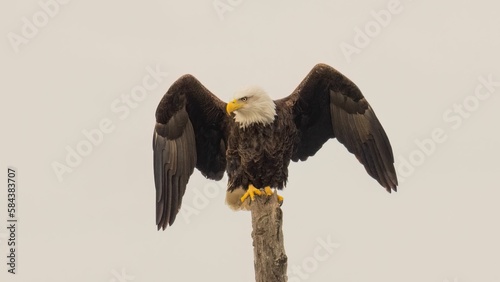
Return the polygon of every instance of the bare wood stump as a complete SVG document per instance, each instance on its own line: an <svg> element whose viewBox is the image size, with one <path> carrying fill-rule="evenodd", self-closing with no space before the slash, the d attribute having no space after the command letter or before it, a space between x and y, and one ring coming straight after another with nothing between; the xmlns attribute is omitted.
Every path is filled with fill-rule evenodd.
<svg viewBox="0 0 500 282"><path fill-rule="evenodd" d="M287 257L285 253L282 226L282 211L278 202L276 193L269 197L265 196L256 196L250 207L252 219L252 225L253 229L252 233L254 252L254 263L256 282L287 282Z"/></svg>

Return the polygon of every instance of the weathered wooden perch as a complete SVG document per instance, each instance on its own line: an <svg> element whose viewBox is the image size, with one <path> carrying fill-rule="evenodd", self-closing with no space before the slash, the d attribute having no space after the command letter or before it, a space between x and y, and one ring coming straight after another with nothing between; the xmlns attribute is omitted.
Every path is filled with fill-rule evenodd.
<svg viewBox="0 0 500 282"><path fill-rule="evenodd" d="M275 192L271 197L261 196L256 196L250 207L252 219L252 225L253 229L252 233L254 252L254 265L256 282L287 282L287 257L285 253L282 226L282 211Z"/></svg>

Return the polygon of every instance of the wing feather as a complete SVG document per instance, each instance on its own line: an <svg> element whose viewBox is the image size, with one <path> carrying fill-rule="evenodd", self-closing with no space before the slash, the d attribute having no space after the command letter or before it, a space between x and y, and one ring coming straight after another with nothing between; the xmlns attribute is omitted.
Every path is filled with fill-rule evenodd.
<svg viewBox="0 0 500 282"><path fill-rule="evenodd" d="M389 139L371 107L355 84L339 72L324 64L317 64L294 92L286 98L282 99L281 103L291 108L296 125L300 136L292 160L305 160L316 153L328 139L335 138L347 148L364 166L368 174L377 180L388 191L397 190L397 178L394 166L394 159Z"/></svg>
<svg viewBox="0 0 500 282"><path fill-rule="evenodd" d="M153 138L153 162L156 193L156 222L158 229L164 229L169 225L173 224L182 204L182 200L190 176L196 166L206 177L218 180L222 178L225 168L225 144L227 139L226 126L225 104L203 86L197 79L190 75L185 75L177 80L169 89L160 102L156 112L156 123Z"/></svg>

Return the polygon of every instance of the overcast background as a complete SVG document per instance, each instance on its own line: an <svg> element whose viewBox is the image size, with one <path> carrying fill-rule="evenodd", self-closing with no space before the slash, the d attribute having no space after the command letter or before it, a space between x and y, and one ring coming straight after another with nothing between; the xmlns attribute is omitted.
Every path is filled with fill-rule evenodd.
<svg viewBox="0 0 500 282"><path fill-rule="evenodd" d="M8 165L18 169L18 275L7 274L7 229L0 228L0 276L2 281L128 281L254 281L250 213L233 212L224 203L226 182L206 181L197 170L192 176L176 223L164 232L156 232L151 140L156 106L170 85L182 74L191 73L225 102L240 88L253 84L261 85L274 99L289 95L316 63L324 62L341 71L359 86L390 136L401 184L397 193L388 194L336 140L331 140L308 162L290 164L289 184L283 192L284 231L290 281L397 282L500 282L499 171L498 129L500 98L500 29L499 4L494 1L320 1L247 1L243 0L169 1L3 1L0 12L2 99L0 117L2 134L0 165L4 184ZM7 225L6 187L3 183L0 206L1 227ZM83 132L93 132L103 124L106 132L90 146ZM67 155L78 148L86 154L81 160ZM56 174L53 165L73 170ZM149 89L140 93L145 80ZM160 71L155 80L150 73Z"/></svg>

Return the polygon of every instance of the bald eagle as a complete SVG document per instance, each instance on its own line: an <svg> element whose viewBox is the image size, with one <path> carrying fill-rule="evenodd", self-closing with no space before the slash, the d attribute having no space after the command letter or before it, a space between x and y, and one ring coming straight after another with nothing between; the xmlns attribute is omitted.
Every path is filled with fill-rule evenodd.
<svg viewBox="0 0 500 282"><path fill-rule="evenodd" d="M363 164L368 174L374 178L389 192L397 190L397 177L395 172L393 152L388 137L370 105L354 83L335 69L325 64L317 64L290 96L274 101L260 88L252 87L237 93L232 101L226 104L209 91L192 75L184 75L172 84L157 106L153 142L154 175L156 190L156 223L159 230L172 225L179 211L188 181L195 167L207 178L219 181L227 171L228 181L226 203L235 209L242 208L242 202L251 201L255 194L272 194L272 189L283 189L287 182L289 161L304 161L315 154L328 139L335 138Z"/></svg>

